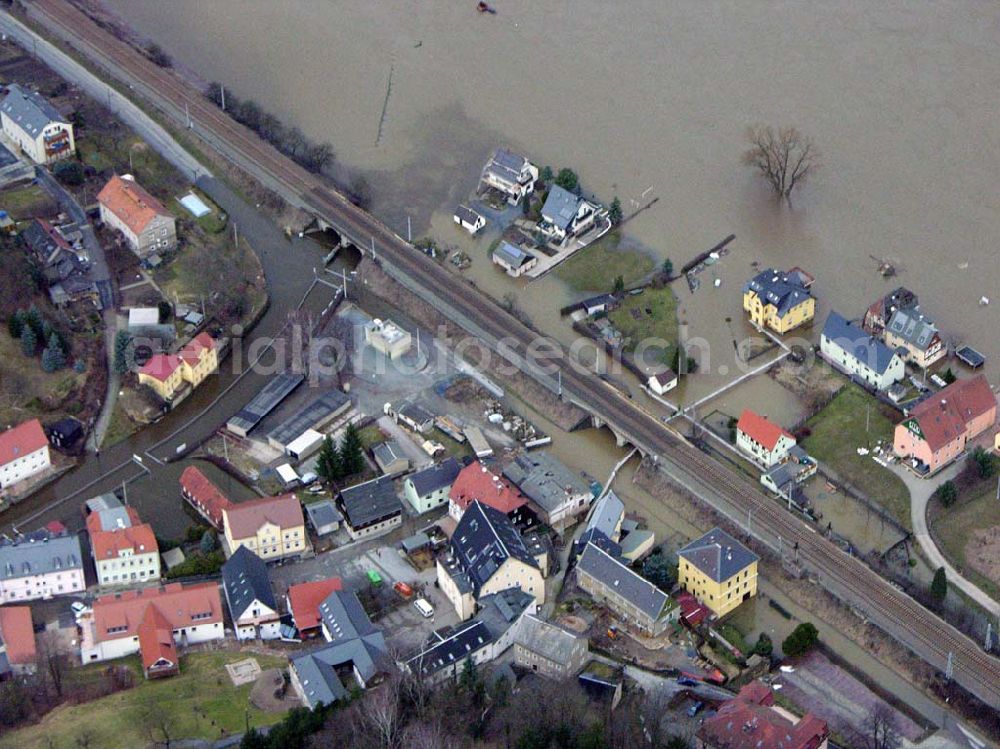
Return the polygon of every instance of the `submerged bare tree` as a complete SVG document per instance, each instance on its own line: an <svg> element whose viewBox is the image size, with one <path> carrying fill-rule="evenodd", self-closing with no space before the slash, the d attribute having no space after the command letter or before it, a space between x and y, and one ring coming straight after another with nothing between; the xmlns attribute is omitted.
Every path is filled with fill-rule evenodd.
<svg viewBox="0 0 1000 749"><path fill-rule="evenodd" d="M801 185L819 166L819 152L812 140L804 136L794 127L776 129L770 126L756 125L747 129L747 138L750 148L744 153L743 160L746 165L754 168L763 176L777 196L788 199L795 188Z"/></svg>

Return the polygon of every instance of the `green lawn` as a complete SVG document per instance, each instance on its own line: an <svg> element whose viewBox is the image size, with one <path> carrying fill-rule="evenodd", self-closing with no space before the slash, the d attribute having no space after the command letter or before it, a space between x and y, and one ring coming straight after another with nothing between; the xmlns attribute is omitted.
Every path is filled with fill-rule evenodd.
<svg viewBox="0 0 1000 749"><path fill-rule="evenodd" d="M39 186L31 184L26 186L0 192L0 209L4 210L16 221L29 220L37 216L42 217L51 216L58 212L58 207L55 201Z"/></svg>
<svg viewBox="0 0 1000 749"><path fill-rule="evenodd" d="M970 563L966 545L972 542L974 531L1000 526L1000 508L996 500L996 481L992 479L980 483L960 496L956 504L949 508L933 507L930 520L932 536L945 555L962 574L995 599L1000 600L1000 580L993 580L976 570ZM988 550L979 552L985 554Z"/></svg>
<svg viewBox="0 0 1000 749"><path fill-rule="evenodd" d="M561 280L577 291L611 292L616 276L623 276L626 287L635 284L654 270L655 262L651 256L637 249L622 246L621 235L613 230L596 242L579 251L556 268L554 273Z"/></svg>
<svg viewBox="0 0 1000 749"><path fill-rule="evenodd" d="M384 436L376 423L372 423L358 431L363 447L366 451L374 445L379 443L385 441L386 437Z"/></svg>
<svg viewBox="0 0 1000 749"><path fill-rule="evenodd" d="M609 321L622 333L625 350L632 351L640 341L656 338L664 339L671 344L677 344L678 328L676 309L676 299L670 287L655 289L649 287L642 294L625 296L620 307L609 314Z"/></svg>
<svg viewBox="0 0 1000 749"><path fill-rule="evenodd" d="M274 724L284 716L280 713L264 713L249 705L250 684L235 688L223 666L244 659L251 654L224 652L182 654L180 675L152 682L144 680L137 656L116 662L126 664L136 672L136 687L89 703L61 707L48 714L40 724L5 734L0 739L0 749L41 749L78 747L77 738L85 734L91 737L89 746L104 749L133 749L151 744L148 728L151 713L167 718L171 727L171 739L185 738L216 739L245 729L248 707L250 725ZM288 661L281 657L253 654L263 670L284 667ZM76 677L86 679L91 672L103 670L107 663L81 668Z"/></svg>
<svg viewBox="0 0 1000 749"><path fill-rule="evenodd" d="M428 439L440 442L445 447L447 456L454 457L459 460L466 456L472 456L472 450L467 441L463 443L459 443L447 435L435 426L428 436Z"/></svg>
<svg viewBox="0 0 1000 749"><path fill-rule="evenodd" d="M903 481L889 470L879 465L869 456L858 455L857 447L872 447L879 441L891 443L895 422L887 413L888 409L856 385L850 384L842 388L830 403L806 423L812 434L802 442L804 449L836 473L839 479L883 506L904 528L910 529L909 493ZM866 433L866 412L870 405L870 430Z"/></svg>

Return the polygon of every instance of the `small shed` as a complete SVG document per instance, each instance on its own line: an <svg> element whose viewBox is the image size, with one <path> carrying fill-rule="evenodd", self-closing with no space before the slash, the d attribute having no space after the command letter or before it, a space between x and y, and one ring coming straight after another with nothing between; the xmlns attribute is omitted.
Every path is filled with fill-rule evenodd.
<svg viewBox="0 0 1000 749"><path fill-rule="evenodd" d="M419 532L404 539L400 545L405 554L410 555L416 552L429 547L431 543L430 537L425 532Z"/></svg>
<svg viewBox="0 0 1000 749"><path fill-rule="evenodd" d="M283 484L284 487L289 487L299 482L300 478L296 471L292 467L289 463L285 463L276 467L275 470Z"/></svg>
<svg viewBox="0 0 1000 749"><path fill-rule="evenodd" d="M318 536L324 536L336 532L344 518L331 500L322 500L305 505L304 509L310 525Z"/></svg>
<svg viewBox="0 0 1000 749"><path fill-rule="evenodd" d="M184 562L186 558L181 548L176 547L162 553L161 557L164 565L168 571L173 569Z"/></svg>
<svg viewBox="0 0 1000 749"><path fill-rule="evenodd" d="M409 470L410 462L397 441L387 441L375 445L372 449L373 457L384 475L393 476L401 474Z"/></svg>

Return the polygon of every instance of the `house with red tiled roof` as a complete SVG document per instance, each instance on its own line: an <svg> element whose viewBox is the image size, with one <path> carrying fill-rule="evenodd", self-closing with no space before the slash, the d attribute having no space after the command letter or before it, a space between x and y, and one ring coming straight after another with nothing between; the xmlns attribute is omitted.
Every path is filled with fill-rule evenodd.
<svg viewBox="0 0 1000 749"><path fill-rule="evenodd" d="M141 522L136 509L120 505L87 514L86 523L97 573L98 585L106 586L143 584L159 580L161 574L160 559L157 540L150 524Z"/></svg>
<svg viewBox="0 0 1000 749"><path fill-rule="evenodd" d="M38 419L31 419L0 433L0 489L4 489L40 473L51 466L48 440Z"/></svg>
<svg viewBox="0 0 1000 749"><path fill-rule="evenodd" d="M215 581L186 586L176 583L164 586L122 592L97 598L90 612L81 616L79 622L82 632L80 641L81 659L84 664L109 660L140 653L147 677L176 673L178 665L177 646L185 646L224 638L223 611L219 587Z"/></svg>
<svg viewBox="0 0 1000 749"><path fill-rule="evenodd" d="M300 636L304 639L315 637L322 634L321 625L322 621L319 606L332 592L344 590L341 578L335 577L323 580L302 583L290 586L286 594L286 607Z"/></svg>
<svg viewBox="0 0 1000 749"><path fill-rule="evenodd" d="M796 438L779 425L756 413L749 409L744 409L737 423L736 430L736 444L740 451L763 468L768 469L782 461L796 444Z"/></svg>
<svg viewBox="0 0 1000 749"><path fill-rule="evenodd" d="M808 712L800 718L776 704L771 688L759 681L754 681L742 688L736 697L722 704L714 715L706 717L696 733L696 748L701 749L828 749L829 728L826 722Z"/></svg>
<svg viewBox="0 0 1000 749"><path fill-rule="evenodd" d="M301 504L294 492L281 495L233 504L223 510L223 547L228 559L241 546L246 546L263 560L268 562L301 556L309 547Z"/></svg>
<svg viewBox="0 0 1000 749"><path fill-rule="evenodd" d="M0 680L11 674L33 673L36 667L36 646L30 606L2 606L0 610Z"/></svg>
<svg viewBox="0 0 1000 749"><path fill-rule="evenodd" d="M183 472L180 479L181 493L185 500L217 531L222 532L223 528L223 512L233 504L203 472L195 466L187 466Z"/></svg>
<svg viewBox="0 0 1000 749"><path fill-rule="evenodd" d="M933 474L963 454L975 438L984 433L996 429L997 399L984 375L978 375L972 378L955 381L913 408L895 428L893 448L896 455L908 461L908 465L921 475L926 476Z"/></svg>
<svg viewBox="0 0 1000 749"><path fill-rule="evenodd" d="M119 230L132 250L143 260L155 253L170 251L176 248L177 242L176 223L172 214L129 175L114 175L97 196L101 220L108 227Z"/></svg>
<svg viewBox="0 0 1000 749"><path fill-rule="evenodd" d="M218 369L218 353L215 341L204 331L194 338L175 354L154 354L138 371L139 384L148 386L163 400L169 402L175 399L178 392L188 383L192 389L198 387L204 379Z"/></svg>
<svg viewBox="0 0 1000 749"><path fill-rule="evenodd" d="M476 460L462 469L452 485L449 494L449 515L457 521L461 520L463 514L473 502L477 500L505 515L517 525L531 512L527 507L528 499L510 481L495 473Z"/></svg>

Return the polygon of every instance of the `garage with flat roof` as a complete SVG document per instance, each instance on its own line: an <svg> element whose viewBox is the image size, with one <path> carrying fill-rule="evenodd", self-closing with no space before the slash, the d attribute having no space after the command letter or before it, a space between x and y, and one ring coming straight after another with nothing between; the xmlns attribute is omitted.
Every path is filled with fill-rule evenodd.
<svg viewBox="0 0 1000 749"><path fill-rule="evenodd" d="M228 421L226 427L228 431L240 437L245 437L275 408L304 381L305 375L284 373L276 376L270 381L235 415Z"/></svg>

